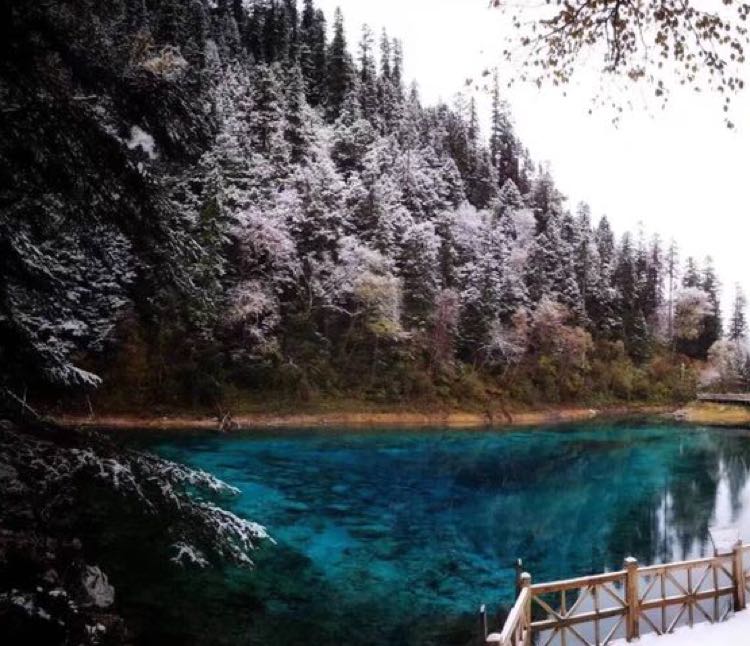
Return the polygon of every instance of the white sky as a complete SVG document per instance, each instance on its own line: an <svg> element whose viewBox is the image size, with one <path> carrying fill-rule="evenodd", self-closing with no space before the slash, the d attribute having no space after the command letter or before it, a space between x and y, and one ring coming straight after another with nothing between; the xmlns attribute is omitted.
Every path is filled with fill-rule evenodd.
<svg viewBox="0 0 750 646"><path fill-rule="evenodd" d="M584 84L597 82L597 76L588 70L581 74L582 79L567 89L567 96L549 87L540 89L518 84L504 93L512 108L518 134L536 162L549 162L558 187L568 198L571 207L581 200L589 202L595 219L606 213L618 235L628 229L635 233L640 221L648 233L659 233L664 240L677 239L683 257L712 255L724 288L723 306L727 314L736 281L750 294L750 219L747 206L750 176L750 97L737 98L731 115L737 127L731 131L724 125L718 98L690 93L674 94L665 111L647 101L638 87L629 85L627 95L615 95L638 106L624 114L618 127L612 124L613 113L602 108L589 115L593 91ZM499 11L488 9L489 0L316 0L331 22L336 5L343 9L351 51L355 51L362 23L367 22L378 36L383 26L404 44L406 79L417 78L424 104L442 99L451 101L456 92L464 90L467 78L479 80L484 69L500 66L501 80L511 78L513 70L500 59L509 20ZM478 96L486 106L489 100L482 92Z"/></svg>

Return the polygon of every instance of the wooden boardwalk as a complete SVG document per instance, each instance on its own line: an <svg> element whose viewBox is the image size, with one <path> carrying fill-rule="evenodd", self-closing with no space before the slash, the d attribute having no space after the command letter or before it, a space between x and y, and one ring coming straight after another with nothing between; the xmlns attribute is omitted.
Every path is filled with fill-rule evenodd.
<svg viewBox="0 0 750 646"><path fill-rule="evenodd" d="M531 576L525 573L520 576L518 596L500 632L488 633L485 607L479 612L483 643L487 646L564 646L575 644L590 646L606 646L623 637L629 641L636 639L643 633L669 634L679 627L705 621L711 623L722 622L733 611L746 609L746 595L750 593L750 546L737 541L731 549L707 558L641 567L633 557L625 560L623 569L608 573L549 583L532 584Z"/></svg>
<svg viewBox="0 0 750 646"><path fill-rule="evenodd" d="M713 403L736 404L750 406L750 394L746 393L702 393L697 396L698 401Z"/></svg>

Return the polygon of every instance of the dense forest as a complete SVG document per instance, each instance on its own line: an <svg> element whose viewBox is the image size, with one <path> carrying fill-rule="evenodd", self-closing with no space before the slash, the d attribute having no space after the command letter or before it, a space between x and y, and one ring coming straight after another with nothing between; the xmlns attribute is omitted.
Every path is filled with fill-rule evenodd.
<svg viewBox="0 0 750 646"><path fill-rule="evenodd" d="M522 405L568 401L669 400L691 397L698 377L692 360L705 359L723 334L718 279L710 261L679 260L677 248L640 232L616 235L605 217L595 221L586 204L569 207L546 166L535 164L514 131L512 115L494 76L490 130L482 132L475 96L458 94L453 104L423 105L417 83L406 83L401 42L364 26L356 46L348 44L342 12L326 17L312 2L217 0L78 0L71 2L10 3L2 9L0 159L0 359L5 399L26 401L35 394L97 393L95 405L122 409L143 404L210 406L255 394L309 401L322 397L351 396L376 402L481 402L491 398ZM718 345L713 354L737 367L737 351ZM732 337L745 338L744 319Z"/></svg>

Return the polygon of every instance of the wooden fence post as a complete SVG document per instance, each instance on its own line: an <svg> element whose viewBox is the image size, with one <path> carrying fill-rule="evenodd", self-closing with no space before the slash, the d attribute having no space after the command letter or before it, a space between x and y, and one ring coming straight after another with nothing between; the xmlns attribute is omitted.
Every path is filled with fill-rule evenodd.
<svg viewBox="0 0 750 646"><path fill-rule="evenodd" d="M478 644L482 645L486 644L488 633L487 615L486 608L485 604L481 604L479 611L479 635Z"/></svg>
<svg viewBox="0 0 750 646"><path fill-rule="evenodd" d="M515 588L516 598L519 596L521 589L521 577L523 573L523 564L522 559L516 559L515 568L515 582L516 590Z"/></svg>
<svg viewBox="0 0 750 646"><path fill-rule="evenodd" d="M631 641L639 637L639 594L638 571L638 560L632 557L627 557L624 562L624 568L626 571L625 594L625 600L627 604L626 615L626 637L627 641Z"/></svg>
<svg viewBox="0 0 750 646"><path fill-rule="evenodd" d="M733 596L734 608L736 612L746 609L746 601L745 574L743 558L743 546L741 540L734 545L732 553L732 574L734 590Z"/></svg>
<svg viewBox="0 0 750 646"><path fill-rule="evenodd" d="M524 608L525 623L526 631L525 630L524 646L531 646L532 642L531 622L532 620L532 598L529 590ZM532 582L531 574L524 572L520 576L520 588L522 589L531 587Z"/></svg>

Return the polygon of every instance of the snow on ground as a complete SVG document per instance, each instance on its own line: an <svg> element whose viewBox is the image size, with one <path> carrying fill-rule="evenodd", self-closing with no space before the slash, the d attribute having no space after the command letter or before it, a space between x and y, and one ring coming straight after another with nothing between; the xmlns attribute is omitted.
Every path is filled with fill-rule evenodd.
<svg viewBox="0 0 750 646"><path fill-rule="evenodd" d="M127 147L130 149L140 148L148 155L149 159L156 159L156 147L154 139L150 134L136 125L132 125L130 133L130 138L126 143Z"/></svg>
<svg viewBox="0 0 750 646"><path fill-rule="evenodd" d="M746 646L750 641L750 610L746 610L735 615L724 622L712 625L707 622L696 624L693 628L685 627L678 629L672 634L660 636L653 633L642 636L640 640L631 643L640 646ZM612 643L616 646L624 646L628 643L623 639Z"/></svg>

